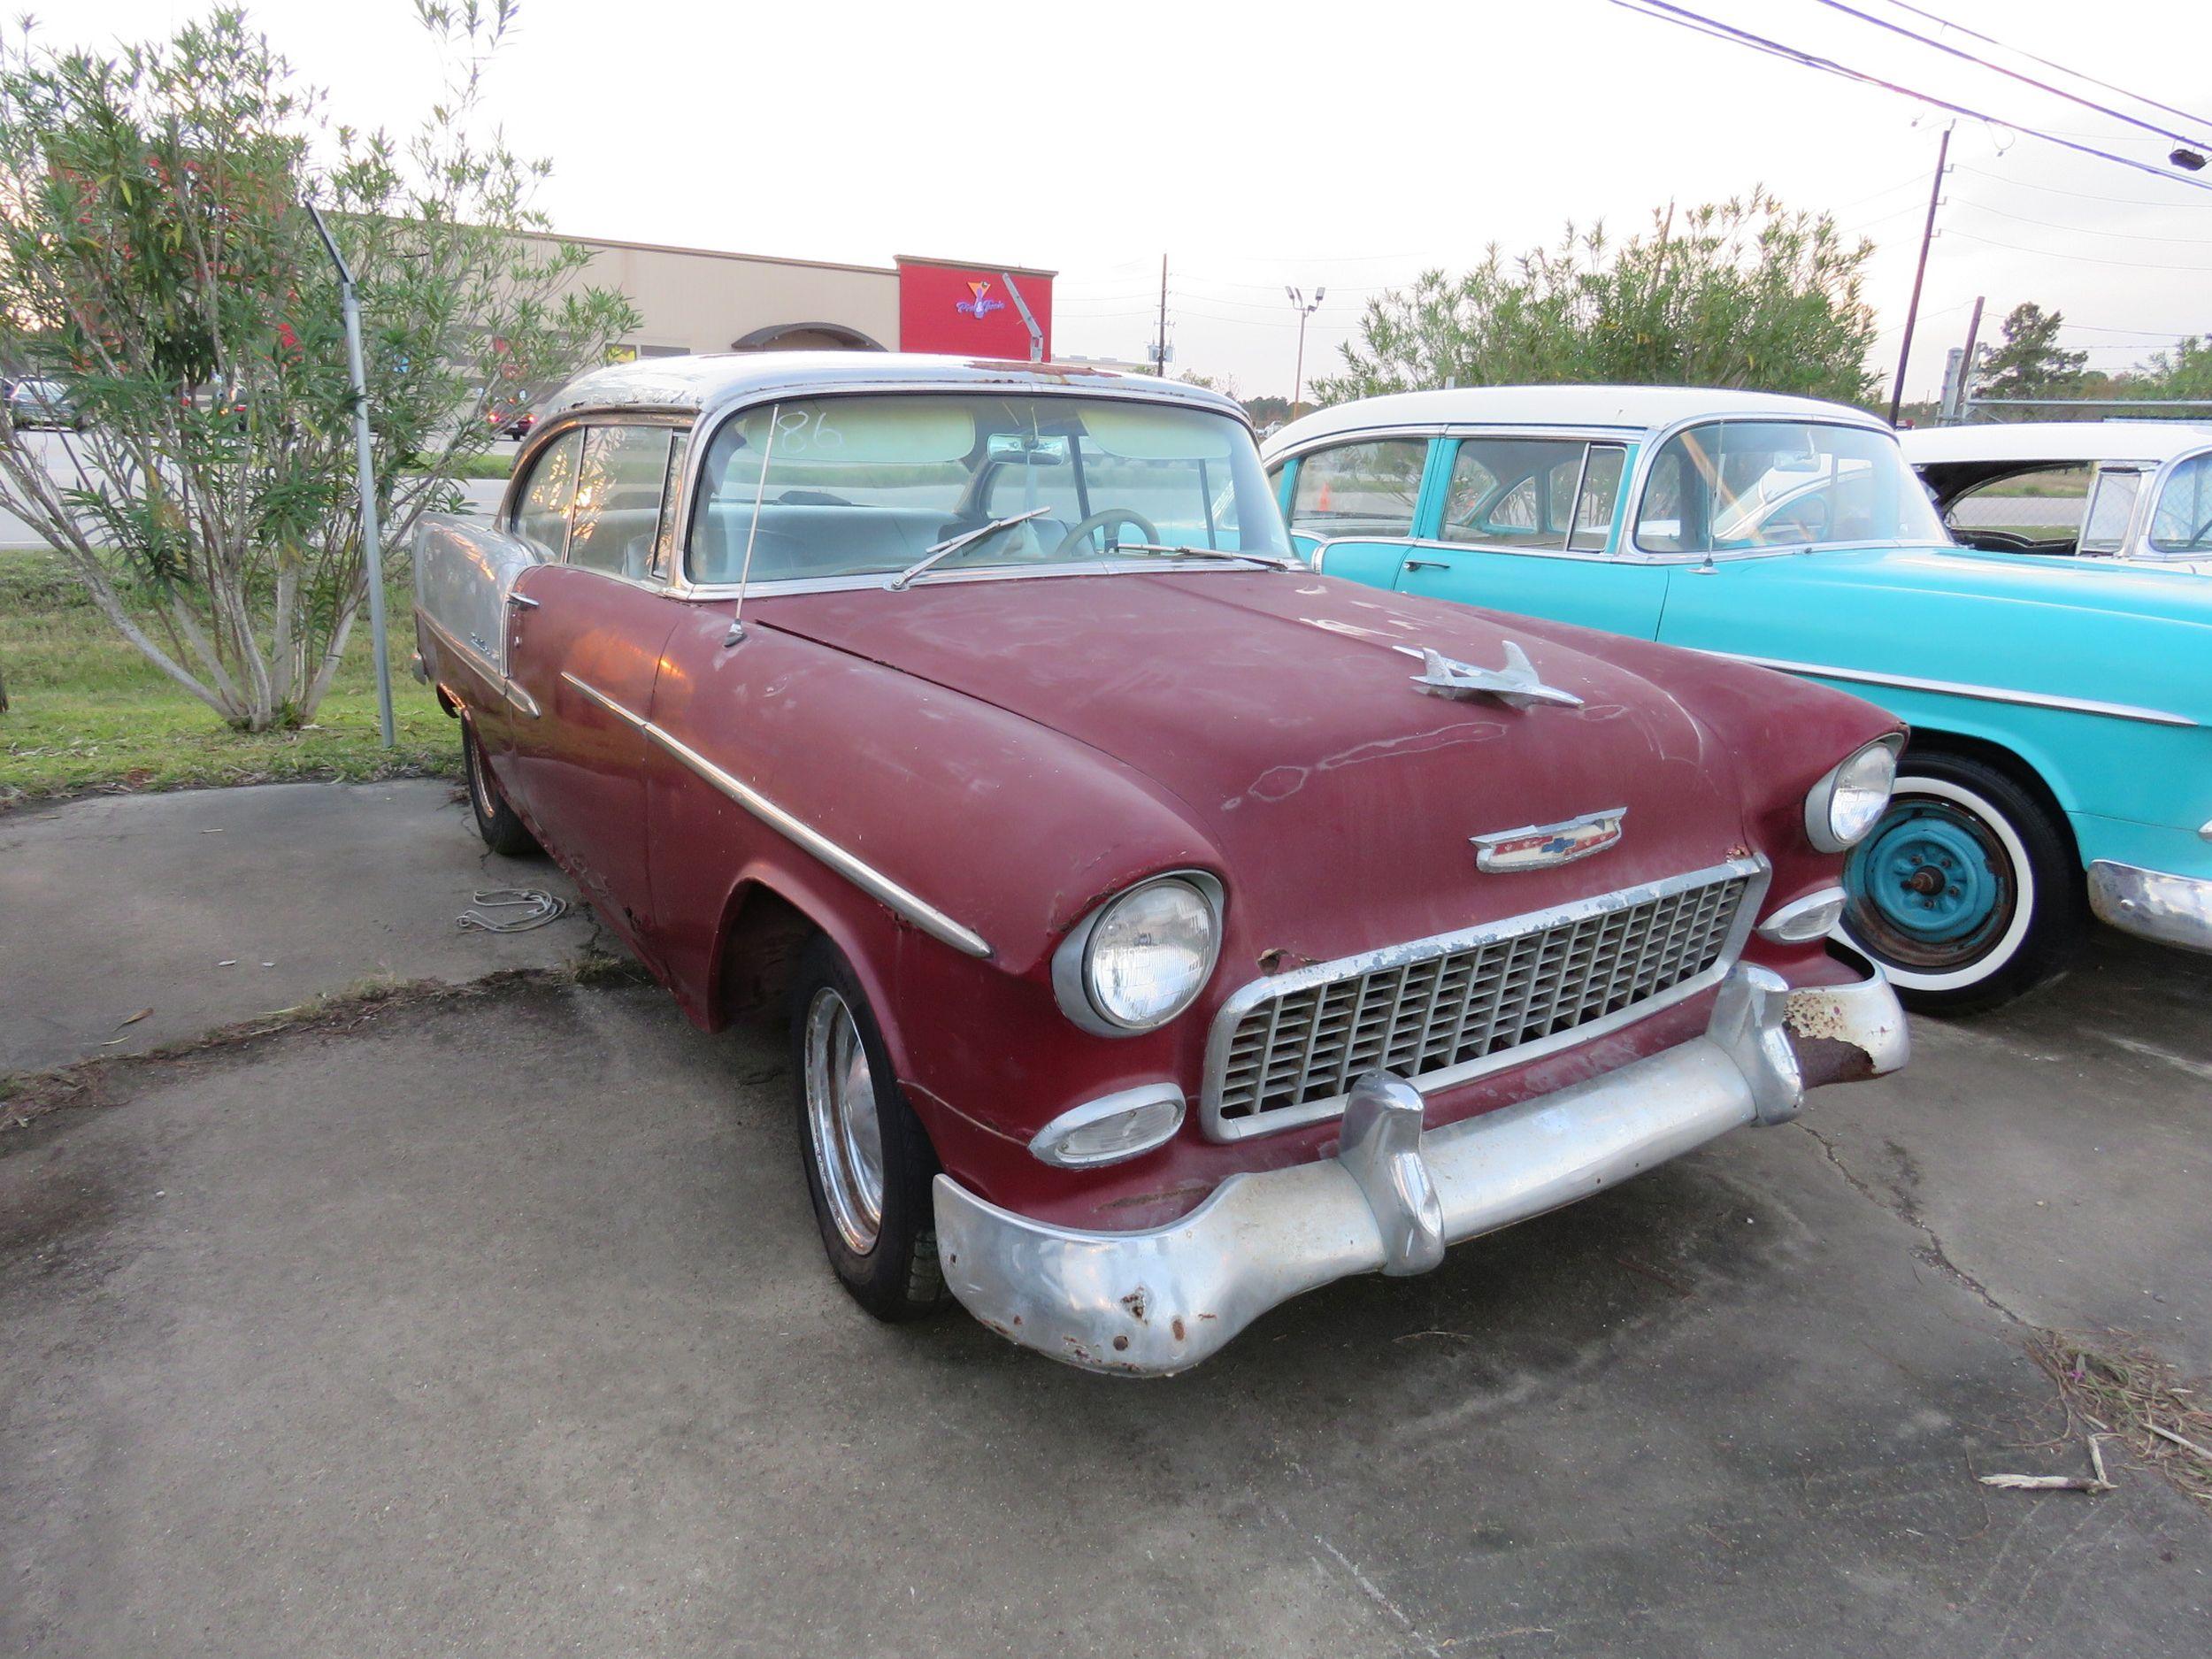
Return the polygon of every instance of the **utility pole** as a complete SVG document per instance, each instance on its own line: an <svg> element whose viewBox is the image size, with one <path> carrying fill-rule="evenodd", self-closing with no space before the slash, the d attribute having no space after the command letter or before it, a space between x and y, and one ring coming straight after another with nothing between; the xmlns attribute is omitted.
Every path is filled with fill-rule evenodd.
<svg viewBox="0 0 2212 1659"><path fill-rule="evenodd" d="M1294 382L1294 395L1291 403L1290 419L1297 419L1302 392L1302 357L1308 319L1321 304L1325 296L1325 288L1317 288L1310 303L1304 300L1302 291L1294 288L1286 287L1286 295L1299 314L1298 337Z"/></svg>
<svg viewBox="0 0 2212 1659"><path fill-rule="evenodd" d="M1890 422L1894 426L1900 416L1907 372L1938 206L1947 165L1947 149L1955 123L1946 125L1940 139L1938 160L1932 188L1900 354L1889 412Z"/></svg>
<svg viewBox="0 0 2212 1659"><path fill-rule="evenodd" d="M1965 340L1952 417L1954 424L1962 424L1965 421L1967 407L1971 399L1979 327L1986 296L1978 296L1974 301Z"/></svg>
<svg viewBox="0 0 2212 1659"><path fill-rule="evenodd" d="M1162 258L1158 310L1157 330L1155 343L1156 373L1164 379L1166 353L1165 323L1168 268L1167 256L1164 252Z"/></svg>
<svg viewBox="0 0 2212 1659"><path fill-rule="evenodd" d="M304 204L337 272L351 393L356 447L359 526L366 575L381 748L395 747L394 716L387 638L382 557L358 300L352 273L316 204L311 200Z"/></svg>

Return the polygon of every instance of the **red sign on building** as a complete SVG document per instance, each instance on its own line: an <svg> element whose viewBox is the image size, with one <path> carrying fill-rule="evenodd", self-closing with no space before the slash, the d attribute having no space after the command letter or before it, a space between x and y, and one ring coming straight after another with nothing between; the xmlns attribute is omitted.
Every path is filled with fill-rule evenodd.
<svg viewBox="0 0 2212 1659"><path fill-rule="evenodd" d="M1017 360L1032 358L1033 333L1023 315L1025 305L1042 341L1041 357L1051 357L1051 293L1054 273L1014 266L992 266L901 256L895 258L899 276L900 350Z"/></svg>

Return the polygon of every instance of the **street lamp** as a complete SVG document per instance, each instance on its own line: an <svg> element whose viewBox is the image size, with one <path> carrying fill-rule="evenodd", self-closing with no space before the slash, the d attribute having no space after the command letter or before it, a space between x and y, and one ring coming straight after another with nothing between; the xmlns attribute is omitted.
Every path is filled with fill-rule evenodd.
<svg viewBox="0 0 2212 1659"><path fill-rule="evenodd" d="M1297 419L1302 391L1302 358L1307 321L1322 303L1325 295L1325 288L1317 288L1311 302L1307 302L1299 288L1286 287L1286 295L1299 314L1299 330L1291 413L1291 419Z"/></svg>

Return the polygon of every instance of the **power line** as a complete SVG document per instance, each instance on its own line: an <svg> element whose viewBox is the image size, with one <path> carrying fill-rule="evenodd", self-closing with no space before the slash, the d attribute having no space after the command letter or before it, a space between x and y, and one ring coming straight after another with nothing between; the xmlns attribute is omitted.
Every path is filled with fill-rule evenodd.
<svg viewBox="0 0 2212 1659"><path fill-rule="evenodd" d="M2212 275L2212 265L2178 265L2129 259L2113 259L2084 255L2068 254L2008 242L1964 231L1953 227L1949 233L1987 245L2030 254L2043 257L2055 257L2074 262L2096 264L2116 268L2180 271L2202 275Z"/></svg>
<svg viewBox="0 0 2212 1659"><path fill-rule="evenodd" d="M2035 77L1991 61L1973 52L1871 14L1839 0L1816 0L1816 4L2018 81L2126 124L2194 148L2210 148L2204 140L2148 122Z"/></svg>
<svg viewBox="0 0 2212 1659"><path fill-rule="evenodd" d="M2071 234L2114 237L2122 239L2197 245L2212 246L2212 238L2188 238L2153 235L2055 222L2013 213L1962 197L1957 204L2018 222L2028 223Z"/></svg>
<svg viewBox="0 0 2212 1659"><path fill-rule="evenodd" d="M2175 184L2212 192L2212 182L2176 175L2147 164L1928 94L1717 20L1663 0L1608 0L1619 8L1718 38L1863 84L1889 91L1969 119L2008 128L2067 150L2115 163Z"/></svg>
<svg viewBox="0 0 2212 1659"><path fill-rule="evenodd" d="M2127 198L2113 197L2100 192L2077 191L2023 180L2013 179L1962 163L1954 164L1955 170L1966 172L2012 188L2032 189L2116 205L2122 205L2170 209L2175 205L2170 202L2155 202L2142 198Z"/></svg>
<svg viewBox="0 0 2212 1659"><path fill-rule="evenodd" d="M1887 0L1891 5L2052 69L2057 70L2085 82L2117 94L2131 100L2202 126L2212 126L2212 120L2175 107L2017 47L1901 0Z"/></svg>

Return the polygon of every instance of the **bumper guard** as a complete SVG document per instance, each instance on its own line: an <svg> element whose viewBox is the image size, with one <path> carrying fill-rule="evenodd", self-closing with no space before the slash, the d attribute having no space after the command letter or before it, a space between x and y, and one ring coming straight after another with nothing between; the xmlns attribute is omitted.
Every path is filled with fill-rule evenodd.
<svg viewBox="0 0 2212 1659"><path fill-rule="evenodd" d="M1363 1271L1409 1274L1435 1267L1448 1246L1582 1199L1746 1124L1786 1122L1798 1113L1806 1084L1799 1051L1839 1042L1859 1057L1849 1075L1879 1075L1903 1064L1908 1047L1902 1010L1878 968L1855 986L1791 990L1772 971L1740 964L1724 981L1705 1034L1591 1081L1425 1133L1421 1096L1409 1083L1377 1071L1361 1079L1348 1102L1338 1155L1294 1167L1228 1178L1192 1213L1164 1227L1133 1233L1085 1232L1038 1222L992 1205L941 1173L933 1188L941 1256L950 1289L978 1319L1016 1342L1083 1369L1134 1375L1171 1375L1207 1359L1266 1310L1322 1284Z"/></svg>

